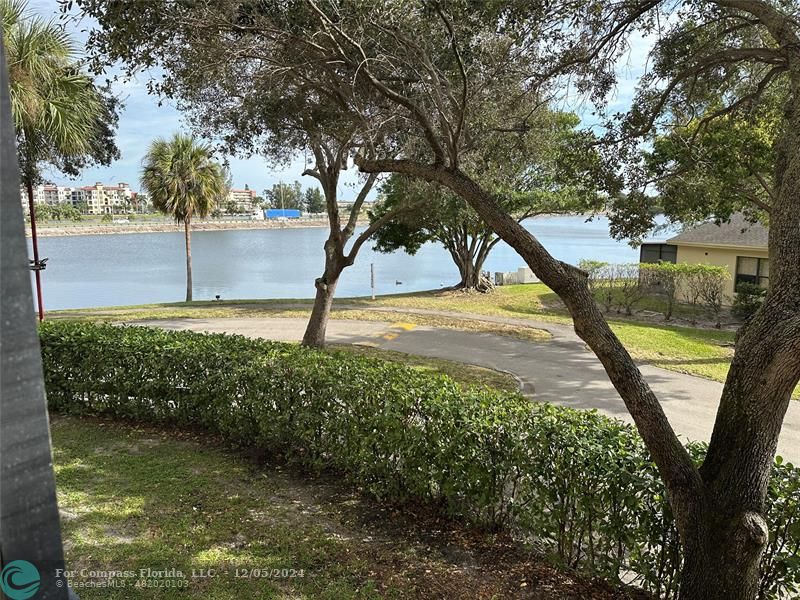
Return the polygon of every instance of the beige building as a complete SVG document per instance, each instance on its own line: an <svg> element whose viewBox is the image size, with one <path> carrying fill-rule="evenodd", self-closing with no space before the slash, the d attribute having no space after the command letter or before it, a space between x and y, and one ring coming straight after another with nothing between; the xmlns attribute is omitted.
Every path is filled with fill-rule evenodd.
<svg viewBox="0 0 800 600"><path fill-rule="evenodd" d="M71 203L74 207L85 202L86 208L86 213L99 215L106 214L120 214L132 211L140 212L149 205L149 199L146 194L134 192L127 183L122 182L115 185L106 185L99 182L92 186L75 187L59 186L48 184L40 185L33 188L33 194L34 204L53 204ZM20 191L21 200L27 215L28 205L27 190L21 186Z"/></svg>
<svg viewBox="0 0 800 600"><path fill-rule="evenodd" d="M58 186L51 184L44 184L33 187L33 196L34 204L47 204L52 205L71 202L73 188L70 187ZM23 206L27 208L28 202L27 190L24 186L20 186L20 195Z"/></svg>
<svg viewBox="0 0 800 600"><path fill-rule="evenodd" d="M241 190L237 189L229 189L227 200L229 202L235 203L237 213L252 213L255 209L255 203L256 193L254 190L246 189Z"/></svg>
<svg viewBox="0 0 800 600"><path fill-rule="evenodd" d="M99 182L92 186L85 186L77 189L72 198L73 205L85 201L88 214L119 214L129 211L133 204L135 194L127 183L122 182L114 186L108 186Z"/></svg>
<svg viewBox="0 0 800 600"><path fill-rule="evenodd" d="M741 282L748 282L766 288L769 282L768 237L768 228L760 223L752 223L746 220L742 214L738 213L732 216L730 222L718 225L714 223L705 223L687 230L663 243L646 243L641 246L640 261L653 263L661 260L676 263L705 264L725 267L731 275L725 293L730 300L734 295L736 286Z"/></svg>

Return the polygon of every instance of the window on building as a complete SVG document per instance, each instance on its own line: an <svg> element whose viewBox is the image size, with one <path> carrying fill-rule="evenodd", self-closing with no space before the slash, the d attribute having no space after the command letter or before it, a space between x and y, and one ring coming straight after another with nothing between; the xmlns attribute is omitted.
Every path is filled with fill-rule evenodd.
<svg viewBox="0 0 800 600"><path fill-rule="evenodd" d="M767 288L769 281L769 260L765 258L747 257L739 256L737 259L735 283L737 285L743 282L755 284L762 288Z"/></svg>
<svg viewBox="0 0 800 600"><path fill-rule="evenodd" d="M661 262L676 263L677 257L677 246L666 244L661 244L647 243L641 245L640 252L640 262L645 263L656 263Z"/></svg>

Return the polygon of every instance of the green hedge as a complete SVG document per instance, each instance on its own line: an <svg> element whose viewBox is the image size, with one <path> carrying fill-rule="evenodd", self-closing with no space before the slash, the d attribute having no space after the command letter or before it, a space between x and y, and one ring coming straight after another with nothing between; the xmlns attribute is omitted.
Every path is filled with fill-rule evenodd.
<svg viewBox="0 0 800 600"><path fill-rule="evenodd" d="M435 503L451 514L491 528L507 528L536 545L554 561L616 581L625 579L663 597L675 596L681 563L679 545L661 481L634 428L598 414L531 402L519 395L477 388L466 391L447 377L425 374L390 362L232 336L52 321L40 329L49 404L53 410L76 414L97 414L167 425L200 427L220 435L235 445L261 447L309 470L334 469L376 496L395 503L409 500ZM800 587L800 469L776 463L769 496L772 534L764 561L763 598L796 593ZM704 448L693 444L689 450L700 461Z"/></svg>

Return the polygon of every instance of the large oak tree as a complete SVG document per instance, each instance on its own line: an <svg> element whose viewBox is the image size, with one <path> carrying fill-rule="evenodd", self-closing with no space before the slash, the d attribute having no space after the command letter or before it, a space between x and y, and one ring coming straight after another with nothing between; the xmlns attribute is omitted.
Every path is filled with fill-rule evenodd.
<svg viewBox="0 0 800 600"><path fill-rule="evenodd" d="M227 153L245 156L261 156L273 164L284 164L304 153L306 165L303 175L316 179L322 191L324 210L328 215L329 231L324 246L323 274L314 280L315 299L302 344L319 348L325 344L326 328L338 282L343 271L354 263L362 245L387 223L413 206L395 207L358 232L359 218L365 218L364 204L378 179L377 173L358 177L354 201L344 212L340 207L341 175L349 168L354 169L353 158L368 136L370 145L381 143L381 130L349 102L348 94L336 81L336 74L321 68L327 84L321 85L298 70L277 66L291 64L298 56L292 46L273 46L266 55L252 32L264 18L282 30L304 30L313 24L314 12L300 4L203 3L196 5L164 3L133 4L112 2L103 7L119 26L130 27L131 38L119 45L99 32L92 33L90 45L101 46L108 42L117 48L108 52L125 60L132 71L148 63L163 66L163 78L149 81L151 91L174 99L189 118L196 133L214 141ZM298 181L293 189L282 198L277 186L269 196L273 207L301 207L302 199Z"/></svg>
<svg viewBox="0 0 800 600"><path fill-rule="evenodd" d="M542 105L532 112L527 104L518 119L527 119L528 124L511 135L506 131L486 131L479 148L469 154L470 171L483 188L491 192L503 209L519 221L539 215L592 213L605 207L607 192L617 189L617 177L608 172L593 144L597 140L578 129L579 119L575 114L551 110ZM399 216L376 233L376 249L387 253L400 249L414 255L425 242L439 242L450 254L461 276L456 288L485 291L492 285L483 275L483 266L489 254L501 239L485 221L459 196L443 186L394 174L382 187L382 203L370 213L373 221L397 207L417 203L418 208ZM481 109L491 114L497 109L491 102Z"/></svg>

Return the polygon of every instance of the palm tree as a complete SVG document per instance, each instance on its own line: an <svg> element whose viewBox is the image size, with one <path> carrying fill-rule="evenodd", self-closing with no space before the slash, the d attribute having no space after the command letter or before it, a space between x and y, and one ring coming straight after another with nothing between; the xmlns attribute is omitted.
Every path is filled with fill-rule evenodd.
<svg viewBox="0 0 800 600"><path fill-rule="evenodd" d="M39 259L32 186L41 179L40 165L46 161L56 163L93 153L92 143L105 110L102 98L88 76L80 73L76 59L76 49L68 35L52 21L45 21L27 14L27 4L19 0L0 0L0 17L10 82L11 109L16 130L21 182L27 189L31 221L32 239L35 266L39 267ZM41 289L40 270L35 270L39 316L41 321L44 317Z"/></svg>
<svg viewBox="0 0 800 600"><path fill-rule="evenodd" d="M149 195L153 206L161 212L173 217L177 223L184 223L187 279L186 302L192 301L192 277L190 224L193 216L206 217L227 193L228 187L226 174L222 166L212 160L210 147L196 142L191 136L176 134L171 140L157 139L152 143L144 159L141 180L142 187Z"/></svg>

